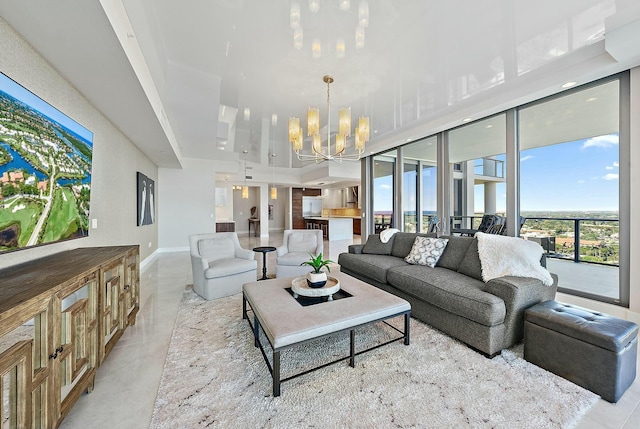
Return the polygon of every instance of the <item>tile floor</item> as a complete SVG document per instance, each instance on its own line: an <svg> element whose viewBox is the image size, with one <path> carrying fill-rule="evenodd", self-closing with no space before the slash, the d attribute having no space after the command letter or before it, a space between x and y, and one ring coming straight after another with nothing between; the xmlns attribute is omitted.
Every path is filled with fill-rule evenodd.
<svg viewBox="0 0 640 429"><path fill-rule="evenodd" d="M60 427L66 429L104 428L115 429L129 429L148 428L178 307L185 286L191 282L190 258L188 252L159 253L141 272L141 307L135 326L129 327L114 349L97 372L94 391L90 394L84 394L74 406ZM588 413L578 425L579 429L596 428L609 428L634 429L640 427L640 379L636 381L617 404L611 404L601 400ZM272 234L270 238L250 237L241 233L240 242L246 248L267 245L279 246L283 238L281 234ZM346 251L348 244L359 243L359 236L354 236L354 240L325 242L325 255L336 262L340 253ZM275 255L272 251L267 257L268 273L275 273ZM260 276L262 271L262 254L256 254Z"/></svg>

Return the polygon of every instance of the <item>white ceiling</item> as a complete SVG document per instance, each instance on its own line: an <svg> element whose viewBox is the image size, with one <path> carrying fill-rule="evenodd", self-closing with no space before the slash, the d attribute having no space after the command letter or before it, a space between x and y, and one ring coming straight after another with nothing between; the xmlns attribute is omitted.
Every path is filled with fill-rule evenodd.
<svg viewBox="0 0 640 429"><path fill-rule="evenodd" d="M459 0L451 3L437 0L368 0L369 20L363 49L353 46L360 0L352 0L349 11L339 10L339 0L319 0L320 11L312 13L307 0L299 0L304 39L302 50L295 49L289 19L292 0L60 0L0 1L0 15L160 167L180 167L183 158L221 160L220 177L236 177L247 149L247 160L270 178L269 160L274 158L279 178L294 178L304 184L340 182L359 177L358 164L338 169L320 165L304 166L292 156L287 137L287 121L292 115L305 119L308 106L320 107L322 123L326 123L326 88L321 76L331 74L336 79L331 88L332 113L342 106L350 106L354 117L369 115L373 135L366 152L378 151L461 124L466 116L476 119L517 104L561 91L560 84L572 79L579 84L640 64L640 3L636 0L484 0ZM345 39L345 58L336 58L334 46L338 38ZM312 59L311 40L321 39L322 57ZM244 108L250 108L250 120L243 119ZM275 113L278 125L271 124Z"/></svg>

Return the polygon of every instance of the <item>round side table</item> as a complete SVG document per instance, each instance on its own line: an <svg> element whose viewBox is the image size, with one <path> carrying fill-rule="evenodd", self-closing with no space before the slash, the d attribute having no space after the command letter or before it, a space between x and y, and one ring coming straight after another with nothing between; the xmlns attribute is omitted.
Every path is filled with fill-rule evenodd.
<svg viewBox="0 0 640 429"><path fill-rule="evenodd" d="M271 252L276 250L276 247L270 246L261 246L251 249L255 252L261 252L263 255L263 267L262 271L263 275L262 276L259 280L264 280L268 279L267 274L266 257L267 253Z"/></svg>

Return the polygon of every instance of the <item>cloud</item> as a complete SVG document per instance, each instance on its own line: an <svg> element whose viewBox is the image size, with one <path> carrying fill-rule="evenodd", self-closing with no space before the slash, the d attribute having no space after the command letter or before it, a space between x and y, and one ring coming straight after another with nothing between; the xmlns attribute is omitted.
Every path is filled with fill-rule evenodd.
<svg viewBox="0 0 640 429"><path fill-rule="evenodd" d="M610 181L611 180L618 180L619 178L619 174L611 173L609 173L602 177L602 179Z"/></svg>
<svg viewBox="0 0 640 429"><path fill-rule="evenodd" d="M617 162L613 162L613 164L609 166L610 165L605 166L605 169L608 170L614 170L615 168L619 168L619 163Z"/></svg>
<svg viewBox="0 0 640 429"><path fill-rule="evenodd" d="M585 182L585 180L578 180L577 183L580 184L584 184Z"/></svg>
<svg viewBox="0 0 640 429"><path fill-rule="evenodd" d="M591 147L608 148L613 147L618 145L619 141L619 136L614 134L608 134L610 135L599 136L591 138L585 141L580 149L586 149Z"/></svg>
<svg viewBox="0 0 640 429"><path fill-rule="evenodd" d="M522 157L520 160L520 162L523 162L534 158L534 156L530 155L529 155Z"/></svg>
<svg viewBox="0 0 640 429"><path fill-rule="evenodd" d="M384 184L379 186L379 189L388 190L392 189L392 187L393 186Z"/></svg>

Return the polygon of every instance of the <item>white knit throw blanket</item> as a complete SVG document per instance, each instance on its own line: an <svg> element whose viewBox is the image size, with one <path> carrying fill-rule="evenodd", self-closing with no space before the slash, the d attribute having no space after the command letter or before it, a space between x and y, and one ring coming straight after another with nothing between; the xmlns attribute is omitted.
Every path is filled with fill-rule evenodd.
<svg viewBox="0 0 640 429"><path fill-rule="evenodd" d="M382 230L380 233L380 241L383 243L387 243L395 233L399 232L399 229L393 228L389 228Z"/></svg>
<svg viewBox="0 0 640 429"><path fill-rule="evenodd" d="M487 282L492 279L505 276L527 277L539 279L544 285L549 286L553 285L553 280L549 272L539 264L543 251L542 247L537 243L519 238L477 232L475 236L478 240L478 252L481 263L483 280Z"/></svg>

